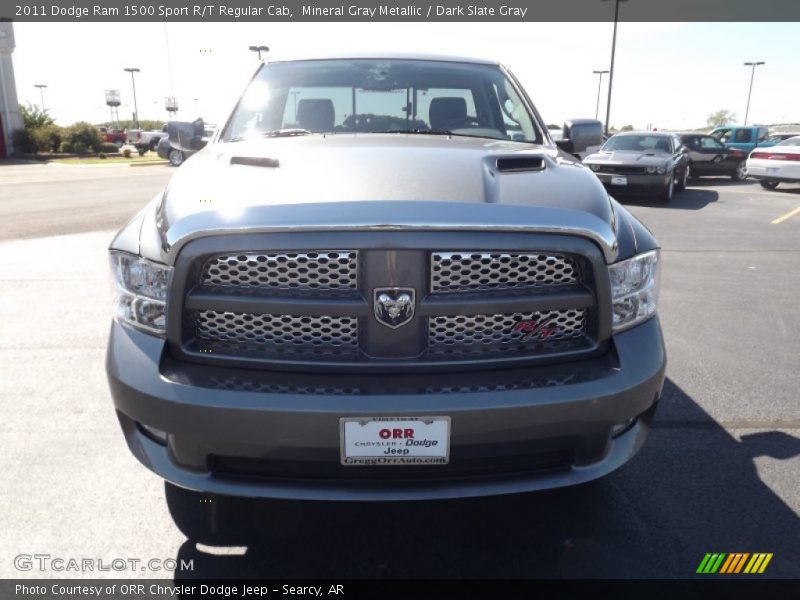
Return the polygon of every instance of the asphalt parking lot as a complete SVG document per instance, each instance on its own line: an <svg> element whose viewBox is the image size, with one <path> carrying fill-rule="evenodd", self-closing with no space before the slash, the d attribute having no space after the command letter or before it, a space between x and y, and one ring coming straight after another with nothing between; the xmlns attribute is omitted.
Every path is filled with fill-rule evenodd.
<svg viewBox="0 0 800 600"><path fill-rule="evenodd" d="M58 576L61 572L18 572L14 556L38 553L67 558L193 559L194 571L180 576L337 577L683 577L692 575L706 552L774 552L766 576L800 578L800 370L800 214L785 217L800 205L800 186L782 186L772 193L751 182L736 184L724 179L698 180L666 207L632 199L625 204L653 230L663 246L664 268L660 311L670 358L665 392L648 445L631 463L600 482L574 489L510 497L424 504L330 505L273 503L221 503L219 510L252 517L252 536L245 547L212 549L196 545L175 527L164 499L164 483L138 464L126 448L111 405L102 364L111 304L105 250L112 234L164 185L173 171L167 167L63 167L0 164L0 320L3 324L0 351L3 362L0 470L4 475L0 493L0 578ZM72 573L68 575L172 577L172 573L139 570L119 573Z"/></svg>

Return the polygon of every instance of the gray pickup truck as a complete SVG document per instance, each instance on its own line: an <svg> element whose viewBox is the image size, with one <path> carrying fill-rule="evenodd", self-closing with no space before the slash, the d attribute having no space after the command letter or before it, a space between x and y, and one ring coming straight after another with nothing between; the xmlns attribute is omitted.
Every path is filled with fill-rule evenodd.
<svg viewBox="0 0 800 600"><path fill-rule="evenodd" d="M555 144L526 93L506 67L490 61L421 56L343 56L262 63L230 117L211 142L176 171L168 186L116 235L109 250L116 283L115 313L108 342L107 373L117 414L130 450L142 463L179 489L234 496L319 500L420 500L514 493L577 484L603 476L627 462L643 444L661 394L666 359L657 312L660 260L657 241L628 211L610 197L596 176L571 155L600 140L564 139Z"/></svg>

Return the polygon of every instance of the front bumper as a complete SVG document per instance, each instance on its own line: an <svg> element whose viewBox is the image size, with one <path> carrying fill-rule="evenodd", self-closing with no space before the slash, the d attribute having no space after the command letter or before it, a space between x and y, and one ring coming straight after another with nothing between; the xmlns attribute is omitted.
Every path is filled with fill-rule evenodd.
<svg viewBox="0 0 800 600"><path fill-rule="evenodd" d="M666 187L672 174L639 174L629 175L595 172L595 174L604 186L612 190L617 191L649 189L662 189ZM612 183L612 178L624 177L627 183L624 185L620 185Z"/></svg>
<svg viewBox="0 0 800 600"><path fill-rule="evenodd" d="M458 385L474 375L454 373L418 376L388 376L328 375L326 381L313 382L310 375L273 374L237 369L200 367L174 361L165 350L164 341L113 322L107 356L107 372L115 405L129 448L144 465L175 485L208 493L253 497L329 500L423 500L516 493L578 484L603 476L627 462L644 443L663 383L666 359L659 322L654 319L616 336L607 356L563 365L492 372L495 384ZM357 416L405 416L451 416L451 463L445 466L381 467L343 466L339 464L339 418ZM166 446L144 432L141 424L168 433ZM611 437L613 426L631 422L626 432ZM286 377L303 378L305 385L289 382Z"/></svg>

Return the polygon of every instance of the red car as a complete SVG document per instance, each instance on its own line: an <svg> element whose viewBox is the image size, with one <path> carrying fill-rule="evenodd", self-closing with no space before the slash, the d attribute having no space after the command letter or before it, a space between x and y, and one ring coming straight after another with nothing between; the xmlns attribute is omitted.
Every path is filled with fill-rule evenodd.
<svg viewBox="0 0 800 600"><path fill-rule="evenodd" d="M123 146L127 141L127 135L125 131L114 129L110 129L106 127L99 127L99 129L101 136L103 142L114 143L118 148Z"/></svg>

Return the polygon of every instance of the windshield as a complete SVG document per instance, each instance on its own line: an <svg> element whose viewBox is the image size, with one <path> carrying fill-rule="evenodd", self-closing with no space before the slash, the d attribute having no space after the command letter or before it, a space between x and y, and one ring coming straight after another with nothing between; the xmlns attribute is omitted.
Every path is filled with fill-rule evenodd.
<svg viewBox="0 0 800 600"><path fill-rule="evenodd" d="M800 146L800 136L795 136L782 141L775 145L780 146Z"/></svg>
<svg viewBox="0 0 800 600"><path fill-rule="evenodd" d="M630 151L657 152L672 153L669 138L663 136L641 135L616 135L608 140L601 149L605 151Z"/></svg>
<svg viewBox="0 0 800 600"><path fill-rule="evenodd" d="M448 62L408 60L328 60L276 63L263 66L239 101L221 141L235 141L268 135L304 135L310 133L352 133L405 132L423 134L450 134L537 143L541 143L541 137L528 111L511 82L499 66Z"/></svg>

